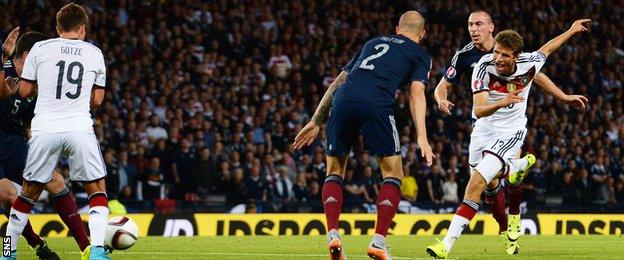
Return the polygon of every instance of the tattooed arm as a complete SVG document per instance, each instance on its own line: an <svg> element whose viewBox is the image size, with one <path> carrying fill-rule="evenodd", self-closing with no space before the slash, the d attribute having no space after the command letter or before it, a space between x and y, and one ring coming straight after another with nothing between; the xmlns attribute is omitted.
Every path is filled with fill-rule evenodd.
<svg viewBox="0 0 624 260"><path fill-rule="evenodd" d="M319 126L325 121L329 113L331 106L332 99L335 91L342 85L344 84L347 78L348 72L342 71L330 86L329 86L318 105L316 110L311 119L312 122Z"/></svg>
<svg viewBox="0 0 624 260"><path fill-rule="evenodd" d="M301 129L297 135L293 144L293 148L297 149L301 149L305 146L310 145L319 133L320 127L326 119L329 113L331 106L332 99L335 91L344 84L347 78L348 73L343 70L338 76L334 82L330 85L319 103L315 112L312 117L310 122Z"/></svg>

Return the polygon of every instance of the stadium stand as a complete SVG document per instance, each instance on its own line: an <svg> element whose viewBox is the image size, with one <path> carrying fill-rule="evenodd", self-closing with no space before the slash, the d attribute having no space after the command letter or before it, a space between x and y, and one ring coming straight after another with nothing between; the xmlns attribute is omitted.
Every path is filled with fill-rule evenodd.
<svg viewBox="0 0 624 260"><path fill-rule="evenodd" d="M108 171L107 186L109 195L124 203L129 211L160 211L225 212L242 203L249 212L320 212L320 186L325 176L324 135L304 151L293 151L290 145L296 133L308 120L325 89L366 39L380 34L391 33L400 13L408 9L419 10L427 19L427 35L423 43L433 58L432 79L428 88L428 131L437 159L432 167L423 166L415 140L415 130L409 115L406 91L397 93L396 115L406 172L416 182L403 188L407 207L428 210L456 207L468 179L467 156L470 128L471 97L466 80L450 94L456 105L450 117L437 111L431 92L445 71L454 52L469 41L466 28L467 17L471 10L485 9L492 14L497 31L512 27L524 37L526 51L535 50L576 18L589 17L594 20L590 32L573 39L562 50L551 56L542 71L566 92L586 95L591 103L585 112L559 103L540 92L531 95L528 108L529 129L524 148L538 155L538 161L524 184L526 207L544 212L614 212L624 210L624 102L623 98L624 44L622 34L624 9L618 1L483 1L393 1L393 6L377 0L349 1L271 1L100 1L81 1L92 19L87 39L104 51L108 72L106 99L101 109L95 113L95 126ZM369 211L378 190L379 177L376 161L360 147L354 151L345 182L346 211ZM24 31L35 30L54 35L54 14L63 1L0 1L1 38L18 24Z"/></svg>

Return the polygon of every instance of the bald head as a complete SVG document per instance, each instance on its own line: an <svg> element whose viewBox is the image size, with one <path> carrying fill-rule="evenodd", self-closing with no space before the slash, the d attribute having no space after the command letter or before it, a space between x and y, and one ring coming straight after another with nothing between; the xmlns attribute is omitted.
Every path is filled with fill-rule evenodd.
<svg viewBox="0 0 624 260"><path fill-rule="evenodd" d="M413 11L408 11L402 14L400 18L397 30L397 33L406 34L417 36L421 34L424 29L425 19L419 12L411 10Z"/></svg>

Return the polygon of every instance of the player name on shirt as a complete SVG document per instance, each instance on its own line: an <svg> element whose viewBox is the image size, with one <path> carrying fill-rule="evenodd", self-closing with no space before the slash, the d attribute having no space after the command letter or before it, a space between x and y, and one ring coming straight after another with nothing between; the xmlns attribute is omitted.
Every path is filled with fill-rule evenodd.
<svg viewBox="0 0 624 260"><path fill-rule="evenodd" d="M60 48L61 54L68 54L73 55L82 56L82 48L73 47L65 46L61 46Z"/></svg>

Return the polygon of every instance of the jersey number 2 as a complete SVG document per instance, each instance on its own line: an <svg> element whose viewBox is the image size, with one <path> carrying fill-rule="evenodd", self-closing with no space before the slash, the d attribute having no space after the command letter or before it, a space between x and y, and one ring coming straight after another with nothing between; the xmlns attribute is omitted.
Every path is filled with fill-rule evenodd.
<svg viewBox="0 0 624 260"><path fill-rule="evenodd" d="M377 50L381 49L381 51L370 56L364 59L361 63L359 67L363 69L372 70L376 67L372 64L369 64L369 62L380 57L386 53L389 49L390 48L388 44L379 44L373 47Z"/></svg>
<svg viewBox="0 0 624 260"><path fill-rule="evenodd" d="M71 84L77 85L75 93L66 92L64 95L70 99L75 99L79 97L81 92L82 84L84 69L83 65L79 62L75 61L75 62L70 63L67 69L67 81ZM65 68L65 61L61 60L55 66L59 67L57 82L56 95L56 99L61 99L61 95L64 78ZM74 77L73 73L76 66L78 69L78 75Z"/></svg>

